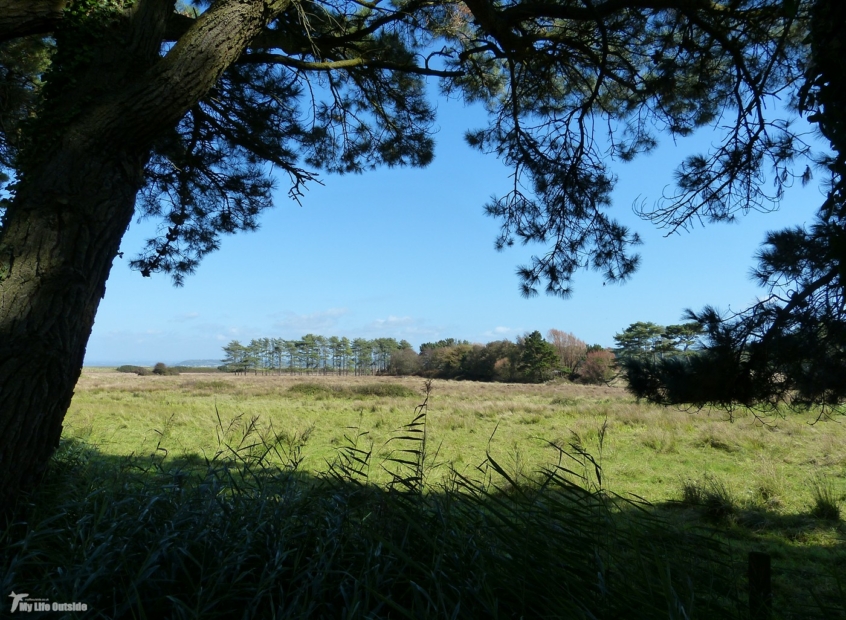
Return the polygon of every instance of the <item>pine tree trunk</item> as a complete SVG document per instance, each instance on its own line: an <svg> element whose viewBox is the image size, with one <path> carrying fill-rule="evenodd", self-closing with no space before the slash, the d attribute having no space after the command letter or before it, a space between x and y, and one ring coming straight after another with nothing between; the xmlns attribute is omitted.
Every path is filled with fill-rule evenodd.
<svg viewBox="0 0 846 620"><path fill-rule="evenodd" d="M93 157L91 153L76 153L70 148L28 174L6 216L6 225L0 246L4 271L0 276L0 506L9 510L19 489L25 491L37 483L62 433L62 421L69 406L83 362L84 353L114 257L131 218L144 164L141 158L112 153L107 157Z"/></svg>
<svg viewBox="0 0 846 620"><path fill-rule="evenodd" d="M57 51L53 59L71 73L45 102L36 123L29 125L29 145L20 159L19 182L0 231L0 513L9 514L17 496L37 483L59 441L65 416L82 366L86 345L111 266L134 210L135 197L143 181L143 170L155 140L174 125L205 95L263 27L290 4L290 0L220 0L200 16L163 58L160 54L163 35L173 11L173 0L139 0L113 4L113 18L98 23L99 13L56 36ZM18 27L6 19L0 19L0 40L29 30L34 18ZM0 0L0 12L7 18L22 0ZM39 2L30 6L34 9L60 4ZM80 47L86 50L84 61L74 54Z"/></svg>

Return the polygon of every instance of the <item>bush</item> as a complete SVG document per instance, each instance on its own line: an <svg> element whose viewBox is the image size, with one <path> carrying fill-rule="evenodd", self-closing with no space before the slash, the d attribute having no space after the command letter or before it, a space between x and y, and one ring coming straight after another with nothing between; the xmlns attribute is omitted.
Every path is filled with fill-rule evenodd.
<svg viewBox="0 0 846 620"><path fill-rule="evenodd" d="M580 383L591 384L600 384L605 383L612 379L614 374L614 369L615 357L614 353L608 350L594 350L588 352L585 359L579 367L575 377Z"/></svg>
<svg viewBox="0 0 846 620"><path fill-rule="evenodd" d="M516 380L516 370L515 365L510 358L505 357L496 360L493 370L493 380L503 382L511 382Z"/></svg>
<svg viewBox="0 0 846 620"><path fill-rule="evenodd" d="M463 362L468 353L474 349L473 345L467 344L460 344L453 346L445 346L432 349L423 349L419 358L425 375L448 379L455 379L463 376Z"/></svg>
<svg viewBox="0 0 846 620"><path fill-rule="evenodd" d="M156 364L153 368L152 373L158 375L179 375L179 371L175 368L168 368L165 364L160 362Z"/></svg>
<svg viewBox="0 0 846 620"><path fill-rule="evenodd" d="M116 369L117 372L128 373L133 373L142 376L146 376L151 374L151 370L145 367L131 365L122 365Z"/></svg>
<svg viewBox="0 0 846 620"><path fill-rule="evenodd" d="M417 353L412 349L402 349L391 354L388 372L395 375L412 375L420 372L422 368L422 364Z"/></svg>

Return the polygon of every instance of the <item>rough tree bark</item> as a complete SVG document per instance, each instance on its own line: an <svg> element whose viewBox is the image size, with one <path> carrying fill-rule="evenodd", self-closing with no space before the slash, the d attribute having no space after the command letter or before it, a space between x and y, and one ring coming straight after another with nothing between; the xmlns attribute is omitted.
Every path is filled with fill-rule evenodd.
<svg viewBox="0 0 846 620"><path fill-rule="evenodd" d="M132 215L153 141L213 87L219 77L269 21L290 4L290 0L232 0L217 3L199 18L164 57L159 57L163 33L173 9L173 0L141 0L115 17L122 26L107 38L92 29L91 46L97 46L90 65L78 68L66 87L48 98L36 124L29 151L22 154L18 183L0 234L0 511L9 514L20 494L38 481L59 441L63 423L82 365L85 349L112 264ZM41 22L36 10L24 11L17 27L10 19L21 0L0 0L0 41L32 30L31 24L55 22L57 2L31 2L29 9L42 7Z"/></svg>
<svg viewBox="0 0 846 620"><path fill-rule="evenodd" d="M40 33L51 30L60 22L67 0L4 0L0 5L0 40L8 39L26 35Z"/></svg>

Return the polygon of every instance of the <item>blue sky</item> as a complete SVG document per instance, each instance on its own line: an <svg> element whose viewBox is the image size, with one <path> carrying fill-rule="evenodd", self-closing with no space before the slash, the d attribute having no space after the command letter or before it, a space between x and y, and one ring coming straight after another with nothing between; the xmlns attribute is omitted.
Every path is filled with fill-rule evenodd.
<svg viewBox="0 0 846 620"><path fill-rule="evenodd" d="M126 258L116 258L87 348L87 365L174 363L187 359L219 358L226 342L261 337L297 338L309 332L330 336L405 338L415 345L449 336L479 342L515 337L528 331L555 328L568 331L590 343L613 346L613 335L635 321L676 324L685 308L698 309L707 304L740 310L762 293L748 277L755 252L767 231L810 222L823 197L816 184L790 190L777 213L751 213L736 224L711 225L669 237L632 213L632 205L642 199L652 204L672 181L673 170L686 154L702 150L719 136L709 131L675 143L667 137L656 152L613 168L619 178L611 211L620 221L642 234L641 268L627 284L604 286L599 274L584 271L576 276L574 295L566 300L542 295L528 300L519 295L515 267L543 249L537 245L494 251L498 223L482 213L489 196L507 191L509 170L495 159L472 150L463 142L463 131L484 125L483 111L440 99L438 105L436 160L426 169L385 169L354 176L323 176L324 186L313 184L299 207L285 196L287 187L280 184L276 208L263 214L260 231L225 237L219 251L207 257L182 288L174 288L166 275L143 278L127 266L152 231L150 223L132 224L121 246Z"/></svg>

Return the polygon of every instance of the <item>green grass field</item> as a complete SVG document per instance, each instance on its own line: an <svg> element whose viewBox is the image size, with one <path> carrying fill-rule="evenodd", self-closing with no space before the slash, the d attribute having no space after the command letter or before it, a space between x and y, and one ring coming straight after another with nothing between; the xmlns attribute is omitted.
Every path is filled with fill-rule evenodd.
<svg viewBox="0 0 846 620"><path fill-rule="evenodd" d="M765 508L778 514L805 515L813 509L815 484L830 485L838 499L846 493L846 426L838 419L816 421L815 414L789 414L761 419L739 413L733 423L725 411L663 409L638 403L621 388L584 386L567 383L538 385L435 381L429 405L428 438L431 449L438 449L437 461L467 472L483 461L487 449L515 472L526 475L558 458L552 444L563 447L577 441L602 462L603 485L616 493L637 495L655 503L680 498L684 484L715 481L725 486L740 505ZM415 406L423 399L423 381L418 378L363 377L190 375L142 377L87 368L80 379L65 425L64 437L84 440L108 455L151 454L159 445L174 456L212 454L217 448L218 419L234 431L255 418L259 429L296 436L310 429L302 467L313 472L323 471L353 427L369 432L376 456L386 456L392 446L385 444L393 431L411 420ZM604 425L606 429L601 450L598 437Z"/></svg>
<svg viewBox="0 0 846 620"><path fill-rule="evenodd" d="M843 525L837 513L845 490L846 428L839 420L817 419L811 412L759 419L747 412L689 411L662 409L635 402L622 388L553 383L538 385L434 381L428 402L423 487L396 472L415 470L396 461L419 459L422 445L411 423L425 393L420 378L226 375L135 376L102 369L84 369L65 423L64 444L46 484L33 501L33 512L4 559L8 588L28 579L52 584L53 591L114 608L101 617L239 617L244 604L262 618L272 609L280 617L530 617L552 613L554 617L747 617L745 564L748 551L766 551L773 559L774 618L845 617ZM343 472L338 458L368 454L366 477ZM129 602L115 600L112 578L137 594Z"/></svg>

